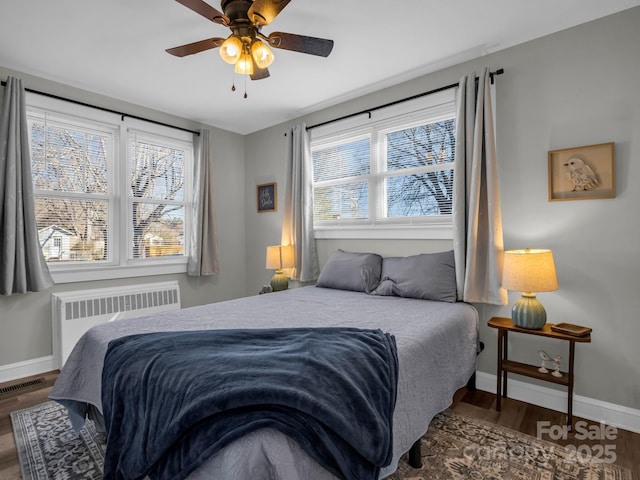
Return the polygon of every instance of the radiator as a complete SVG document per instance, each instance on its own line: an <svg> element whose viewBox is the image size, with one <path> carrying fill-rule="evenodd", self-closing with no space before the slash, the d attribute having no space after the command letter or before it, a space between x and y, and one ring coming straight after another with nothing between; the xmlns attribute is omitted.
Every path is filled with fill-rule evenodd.
<svg viewBox="0 0 640 480"><path fill-rule="evenodd" d="M125 286L58 293L52 294L52 316L53 350L54 356L61 369L76 343L85 332L95 325L113 320L138 317L180 308L180 293L178 281Z"/></svg>

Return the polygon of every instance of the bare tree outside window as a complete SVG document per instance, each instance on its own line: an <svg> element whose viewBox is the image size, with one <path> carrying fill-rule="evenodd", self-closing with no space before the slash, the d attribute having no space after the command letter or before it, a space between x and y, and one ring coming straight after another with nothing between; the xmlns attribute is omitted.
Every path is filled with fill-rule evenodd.
<svg viewBox="0 0 640 480"><path fill-rule="evenodd" d="M45 123L33 123L31 130L32 174L36 196L35 200L36 218L40 242L47 261L96 261L108 259L107 235L108 221L108 168L107 157L112 146L109 136ZM55 238L64 238L61 249L51 250L51 244L56 242ZM59 255L49 255L54 251L58 251Z"/></svg>
<svg viewBox="0 0 640 480"><path fill-rule="evenodd" d="M184 255L184 173L185 164L183 151L134 140L131 145L131 178L133 234L132 245L133 258L144 258L169 255Z"/></svg>
<svg viewBox="0 0 640 480"><path fill-rule="evenodd" d="M361 138L348 138L335 142L325 139L326 144L312 145L314 176L314 221L327 224L362 220L379 221L416 217L429 217L450 215L452 211L453 195L455 136L455 118L449 118L407 127L400 125L397 129L376 131L374 126L368 135L359 134ZM344 137L344 132L339 132L340 137ZM369 211L372 204L375 212Z"/></svg>
<svg viewBox="0 0 640 480"><path fill-rule="evenodd" d="M406 169L429 167L426 172L386 178L387 204L387 217L398 217L446 215L451 214L453 198L453 164L455 145L455 120L448 120L405 129L387 134L387 172L396 172Z"/></svg>
<svg viewBox="0 0 640 480"><path fill-rule="evenodd" d="M40 243L47 262L96 262L112 260L109 230L116 227L111 216L115 214L114 195L114 173L111 169L114 161L114 138L112 134L52 121L31 120L32 175L34 184L37 226ZM185 151L135 139L135 134L129 150L130 180L130 221L131 257L137 259L168 256L183 256L185 252Z"/></svg>
<svg viewBox="0 0 640 480"><path fill-rule="evenodd" d="M366 219L369 215L368 209L369 201L369 186L368 181L362 181L361 178L370 174L370 138L366 138L330 146L319 150L315 150L312 154L314 173L314 218L321 220Z"/></svg>

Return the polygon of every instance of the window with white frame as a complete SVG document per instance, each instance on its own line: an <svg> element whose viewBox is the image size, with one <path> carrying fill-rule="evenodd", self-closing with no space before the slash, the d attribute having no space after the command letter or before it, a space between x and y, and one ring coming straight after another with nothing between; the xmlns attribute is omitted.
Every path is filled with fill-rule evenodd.
<svg viewBox="0 0 640 480"><path fill-rule="evenodd" d="M183 272L186 271L186 258L191 202L193 151L192 134L127 118L123 120L111 114L61 101L33 95L26 101L30 140L37 228L42 251L56 282Z"/></svg>
<svg viewBox="0 0 640 480"><path fill-rule="evenodd" d="M454 91L448 91L393 107L375 115L374 119L354 120L311 130L311 149L313 166L314 226L317 237L364 237L401 238L410 229L413 233L408 237L433 238L442 237L442 232L434 235L433 230L444 227L450 231L453 194L455 135L455 108Z"/></svg>
<svg viewBox="0 0 640 480"><path fill-rule="evenodd" d="M130 230L129 259L155 259L168 256L185 256L185 210L187 206L185 194L185 178L186 158L190 153L190 148L169 141L165 138L134 131L130 131L128 137L129 150L128 155L131 201L130 208L131 217L128 222Z"/></svg>

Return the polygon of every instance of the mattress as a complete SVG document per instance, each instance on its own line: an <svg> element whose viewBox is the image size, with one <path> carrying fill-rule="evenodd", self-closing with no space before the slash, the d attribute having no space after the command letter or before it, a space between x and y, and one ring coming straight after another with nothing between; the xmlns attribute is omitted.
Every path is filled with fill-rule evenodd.
<svg viewBox="0 0 640 480"><path fill-rule="evenodd" d="M396 406L393 418L393 460L381 472L380 479L395 472L400 457L425 433L432 418L450 405L455 391L466 383L475 370L478 335L478 313L473 306L462 302L452 303L386 296L374 296L363 293L310 286L183 309L134 319L118 320L95 326L80 339L67 360L49 397L68 407L75 428L80 428L86 416L101 421L101 379L103 360L109 341L122 336L146 332L212 329L316 327L336 327L341 326L383 330L395 336L398 352L399 371ZM189 476L189 480L201 480L214 478L235 479L331 479L335 478L307 455L298 444L285 435L273 429L260 429L235 441L214 455Z"/></svg>

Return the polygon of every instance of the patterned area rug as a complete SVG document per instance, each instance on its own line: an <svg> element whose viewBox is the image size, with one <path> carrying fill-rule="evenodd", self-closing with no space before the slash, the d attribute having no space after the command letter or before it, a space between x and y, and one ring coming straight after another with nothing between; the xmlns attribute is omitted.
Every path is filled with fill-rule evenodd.
<svg viewBox="0 0 640 480"><path fill-rule="evenodd" d="M105 446L105 437L97 433L92 422L88 421L79 433L74 432L65 408L56 402L51 401L11 413L11 418L23 480L101 480Z"/></svg>
<svg viewBox="0 0 640 480"><path fill-rule="evenodd" d="M475 419L448 410L434 417L427 433L422 440L422 468L418 470L411 468L406 461L406 456L401 460L398 470L387 480L422 480L439 479L462 480L496 480L500 479L523 480L631 480L631 471L613 464L591 461L584 455L576 455L576 449L570 449L509 429Z"/></svg>
<svg viewBox="0 0 640 480"><path fill-rule="evenodd" d="M571 452L555 444L537 439L514 431L449 411L445 411L434 418L428 431L422 441L423 468L418 470L411 468L403 457L397 471L388 480L501 480L631 480L630 471L611 464L580 461ZM10 413L24 480L101 480L104 455L104 437L96 433L92 422L88 422L78 435L73 431L64 408L55 402L46 402L38 406Z"/></svg>

